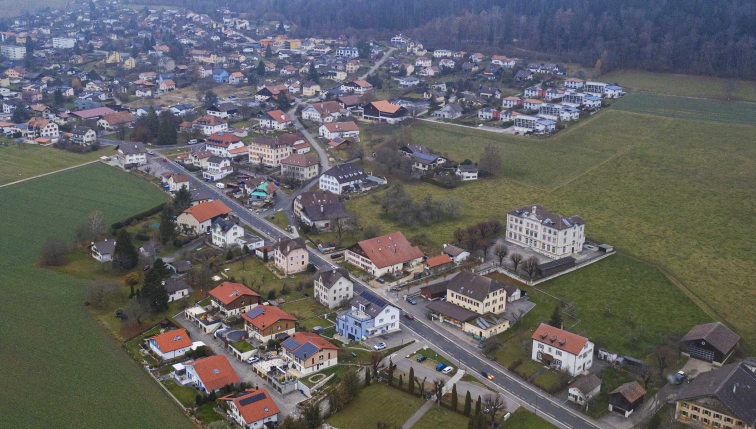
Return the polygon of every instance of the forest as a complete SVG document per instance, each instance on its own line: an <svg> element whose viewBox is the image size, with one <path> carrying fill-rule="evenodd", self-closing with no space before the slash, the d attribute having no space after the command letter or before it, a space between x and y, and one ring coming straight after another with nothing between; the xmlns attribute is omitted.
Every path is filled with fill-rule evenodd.
<svg viewBox="0 0 756 429"><path fill-rule="evenodd" d="M383 38L401 32L421 40L427 48L470 49L532 59L540 52L559 62L576 62L586 67L595 67L600 60L601 72L619 68L633 68L655 71L752 78L756 77L756 3L752 0L415 0L259 0L230 3L228 7L236 12L249 13L251 19L262 17L271 20L286 20L294 24L293 35L333 37L343 34L355 36L366 35ZM187 8L218 17L217 4L198 0L148 0Z"/></svg>

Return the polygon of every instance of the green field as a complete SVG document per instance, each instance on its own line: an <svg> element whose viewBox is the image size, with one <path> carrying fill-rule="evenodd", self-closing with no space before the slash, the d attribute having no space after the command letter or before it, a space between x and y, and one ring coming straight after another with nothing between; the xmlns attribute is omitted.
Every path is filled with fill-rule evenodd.
<svg viewBox="0 0 756 429"><path fill-rule="evenodd" d="M617 83L627 91L644 92L651 92L678 96L708 98L725 100L726 98L723 88L725 79L713 77L648 72L636 70L617 70L601 76L598 80L610 83ZM756 82L750 81L736 80L737 93L733 96L734 100L756 102Z"/></svg>
<svg viewBox="0 0 756 429"><path fill-rule="evenodd" d="M0 185L50 172L95 160L102 156L112 156L114 152L113 146L104 146L100 150L85 154L78 154L54 148L50 146L45 147L29 144L24 144L20 147L15 143L9 143L8 147L0 147Z"/></svg>
<svg viewBox="0 0 756 429"><path fill-rule="evenodd" d="M733 326L744 339L756 338L756 310L747 302L756 302L756 286L745 267L755 266L756 219L752 214L756 209L756 137L752 126L688 120L619 111L611 108L551 138L537 139L503 135L424 122L414 125L414 142L450 155L455 160L469 158L477 161L484 147L490 142L499 148L503 161L503 176L466 183L451 191L422 182L408 181L405 190L417 200L429 194L439 200L453 195L464 202L460 220L409 226L381 213L380 207L368 197L347 201L348 210L358 212L363 225L376 224L385 233L400 230L409 238L424 234L440 254L441 244L453 241L453 232L457 228L492 219L504 220L506 211L536 202L563 215L581 215L587 222L586 232L589 240L613 245L622 252L663 270L672 281L656 274L644 279L641 290L653 291L674 286L683 291L714 318ZM614 282L592 276L576 289L614 289ZM681 323L667 327L675 330L683 328ZM700 314L691 313L690 321L699 319ZM610 262L597 263L596 271Z"/></svg>
<svg viewBox="0 0 756 429"><path fill-rule="evenodd" d="M83 280L33 266L37 261L41 244L49 234L70 242L75 228L92 210L101 210L109 223L149 208L164 200L165 196L157 188L128 174L99 163L0 189L0 216L3 220L0 244L0 289L3 294L0 337L4 352L0 356L0 383L6 390L24 394L6 395L0 404L3 426L20 428L53 426L102 427L104 421L110 427L192 427L179 408L141 367L137 365L104 330L84 306Z"/></svg>
<svg viewBox="0 0 756 429"><path fill-rule="evenodd" d="M439 406L433 405L419 421L412 426L413 429L465 429L469 420L464 415ZM464 405L464 398L461 398L460 410Z"/></svg>
<svg viewBox="0 0 756 429"><path fill-rule="evenodd" d="M728 102L708 99L690 98L644 93L646 94L629 94L621 99L612 102L611 107L617 110L683 119L746 125L756 125L756 103L738 102Z"/></svg>
<svg viewBox="0 0 756 429"><path fill-rule="evenodd" d="M545 420L528 411L523 408L520 408L513 413L512 413L510 417L501 427L501 429L518 429L522 428L533 429L551 429L556 428Z"/></svg>
<svg viewBox="0 0 756 429"><path fill-rule="evenodd" d="M421 398L384 385L376 383L362 390L357 398L343 410L342 410L325 421L336 428L362 429L374 429L379 420L399 427L420 408L424 402Z"/></svg>

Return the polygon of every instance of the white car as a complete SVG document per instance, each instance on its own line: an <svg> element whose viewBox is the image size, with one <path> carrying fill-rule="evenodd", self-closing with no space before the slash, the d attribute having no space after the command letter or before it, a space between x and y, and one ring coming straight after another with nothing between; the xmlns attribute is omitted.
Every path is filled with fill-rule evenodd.
<svg viewBox="0 0 756 429"><path fill-rule="evenodd" d="M382 342L377 344L374 347L375 350L382 350L386 348L386 344Z"/></svg>
<svg viewBox="0 0 756 429"><path fill-rule="evenodd" d="M454 367L450 366L446 366L442 371L443 374L450 374L454 369Z"/></svg>
<svg viewBox="0 0 756 429"><path fill-rule="evenodd" d="M248 364L254 364L254 363L259 361L261 359L257 356L250 357L247 361Z"/></svg>
<svg viewBox="0 0 756 429"><path fill-rule="evenodd" d="M191 145L196 144L198 143L197 139L192 139L188 141L188 144Z"/></svg>

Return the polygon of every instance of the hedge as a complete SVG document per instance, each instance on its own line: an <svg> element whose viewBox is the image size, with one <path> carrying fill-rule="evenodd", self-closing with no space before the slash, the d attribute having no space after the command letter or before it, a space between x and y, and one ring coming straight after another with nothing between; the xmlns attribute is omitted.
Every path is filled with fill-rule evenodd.
<svg viewBox="0 0 756 429"><path fill-rule="evenodd" d="M138 221L158 213L164 209L166 203L162 203L148 210L143 212L114 223L110 226L113 230L117 230L126 226L130 225L134 220Z"/></svg>
<svg viewBox="0 0 756 429"><path fill-rule="evenodd" d="M421 175L420 180L434 185L442 188L449 189L453 189L457 186L456 185L443 183L435 179L426 176L422 176Z"/></svg>

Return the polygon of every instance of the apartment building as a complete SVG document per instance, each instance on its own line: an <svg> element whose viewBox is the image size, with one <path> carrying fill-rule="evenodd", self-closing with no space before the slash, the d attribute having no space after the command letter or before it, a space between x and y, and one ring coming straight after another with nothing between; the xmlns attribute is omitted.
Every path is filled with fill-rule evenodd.
<svg viewBox="0 0 756 429"><path fill-rule="evenodd" d="M324 268L317 272L314 278L314 295L315 299L325 306L331 309L339 307L344 300L350 300L353 296L353 282L347 269L343 268Z"/></svg>
<svg viewBox="0 0 756 429"><path fill-rule="evenodd" d="M532 348L531 359L545 364L550 367L566 372L573 376L581 375L592 366L592 357L594 346L588 339L552 326L542 323L532 336Z"/></svg>
<svg viewBox="0 0 756 429"><path fill-rule="evenodd" d="M539 253L554 259L581 252L585 241L585 222L579 215L566 218L547 210L539 205L521 207L507 213L506 232L506 240L519 245L529 247Z"/></svg>
<svg viewBox="0 0 756 429"><path fill-rule="evenodd" d="M472 311L479 314L491 313L498 314L505 312L507 299L507 292L505 288L505 284L496 280L486 277L478 275L466 270L462 270L447 283L447 302Z"/></svg>
<svg viewBox="0 0 756 429"><path fill-rule="evenodd" d="M248 147L249 157L249 162L253 164L262 164L274 168L279 166L283 160L290 156L293 150L291 146L287 145L286 143L275 137L264 136L260 136L251 141Z"/></svg>

